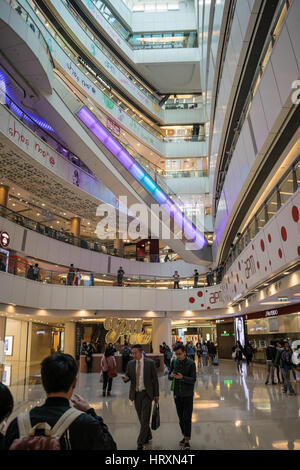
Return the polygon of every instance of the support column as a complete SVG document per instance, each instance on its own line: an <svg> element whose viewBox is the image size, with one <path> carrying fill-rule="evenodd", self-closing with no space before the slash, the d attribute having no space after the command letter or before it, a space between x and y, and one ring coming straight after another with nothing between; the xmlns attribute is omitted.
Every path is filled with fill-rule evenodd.
<svg viewBox="0 0 300 470"><path fill-rule="evenodd" d="M155 354L159 353L159 347L164 341L170 348L172 347L171 340L172 342L172 337L171 318L152 318L152 343L153 353Z"/></svg>
<svg viewBox="0 0 300 470"><path fill-rule="evenodd" d="M64 352L65 354L69 354L74 357L75 357L75 343L76 337L75 339L76 334L75 329L75 322L67 322L66 324L65 322L64 337Z"/></svg>
<svg viewBox="0 0 300 470"><path fill-rule="evenodd" d="M80 225L81 221L80 217L73 217L71 220L71 232L73 235L75 239L75 245L79 246L80 229Z"/></svg>
<svg viewBox="0 0 300 470"><path fill-rule="evenodd" d="M5 214L5 211L4 207L7 207L8 201L9 191L10 187L6 185L0 185L0 208L0 215ZM5 206L3 207L1 207L1 206Z"/></svg>

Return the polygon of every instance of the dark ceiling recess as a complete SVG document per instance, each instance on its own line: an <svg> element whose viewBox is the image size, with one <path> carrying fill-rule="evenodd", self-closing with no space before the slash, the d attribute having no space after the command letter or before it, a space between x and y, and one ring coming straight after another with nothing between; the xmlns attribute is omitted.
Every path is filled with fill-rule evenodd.
<svg viewBox="0 0 300 470"><path fill-rule="evenodd" d="M260 12L258 16L259 20L259 24L256 30L255 37L253 35L249 43L249 49L242 73L242 81L239 85L234 101L228 121L228 126L224 142L222 153L220 156L220 160L218 172L220 173L225 171L227 160L235 134L236 129L252 83L266 39L267 35L272 23L274 17L274 13L280 0L270 0L263 2ZM217 211L218 201L222 190L223 184L219 185L218 200L216 197L215 206L215 214Z"/></svg>
<svg viewBox="0 0 300 470"><path fill-rule="evenodd" d="M63 36L66 41L79 56L101 77L103 77L103 80L108 83L111 88L118 92L118 94L122 97L136 109L154 123L160 126L160 123L151 116L142 108L120 89L102 72L77 45L61 25L49 9L44 3L43 0L36 0L36 3L61 35Z"/></svg>

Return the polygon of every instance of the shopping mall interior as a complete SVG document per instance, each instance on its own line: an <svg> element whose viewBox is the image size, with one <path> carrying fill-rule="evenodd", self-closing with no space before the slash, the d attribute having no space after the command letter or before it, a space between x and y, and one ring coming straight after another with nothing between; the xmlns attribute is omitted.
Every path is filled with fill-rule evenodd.
<svg viewBox="0 0 300 470"><path fill-rule="evenodd" d="M179 341L192 346L215 343L217 362L210 354L206 365L195 349L196 377L192 418L191 450L300 450L300 234L300 0L0 0L0 381L10 389L15 408L3 424L4 431L20 413L45 403L45 396L41 376L41 361L52 353L72 354L79 368L76 392L85 398L107 425L119 450L135 450L139 426L134 405L128 398L129 386L122 381L123 344L141 344L146 356L154 361L160 388L160 425L144 450L179 450L180 431L162 344L172 348ZM294 362L290 382L295 394L285 394L278 376L267 386L267 347L275 341L288 341ZM113 380L111 396L103 396L100 378L102 357L109 343L114 344L117 375ZM244 351L240 370L232 353L238 340ZM92 360L89 373L83 343L92 345ZM252 346L252 362L246 360L246 344Z"/></svg>

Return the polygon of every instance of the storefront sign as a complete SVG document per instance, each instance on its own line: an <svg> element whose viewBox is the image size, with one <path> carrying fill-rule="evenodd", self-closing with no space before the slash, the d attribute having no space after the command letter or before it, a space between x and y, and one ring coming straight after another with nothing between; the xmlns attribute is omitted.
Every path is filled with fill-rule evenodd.
<svg viewBox="0 0 300 470"><path fill-rule="evenodd" d="M126 335L128 341L132 344L147 344L151 342L151 335L143 333L142 320L133 320L114 318L107 318L104 322L104 327L108 332L105 339L106 343L116 343L120 337Z"/></svg>
<svg viewBox="0 0 300 470"><path fill-rule="evenodd" d="M267 311L265 313L265 317L274 316L278 315L278 311L276 308L275 310Z"/></svg>
<svg viewBox="0 0 300 470"><path fill-rule="evenodd" d="M119 136L120 134L120 127L114 122L108 118L107 121L107 128L111 130L117 135Z"/></svg>
<svg viewBox="0 0 300 470"><path fill-rule="evenodd" d="M10 240L10 236L7 232L3 231L4 232L0 232L0 244L3 248L7 248L9 246Z"/></svg>

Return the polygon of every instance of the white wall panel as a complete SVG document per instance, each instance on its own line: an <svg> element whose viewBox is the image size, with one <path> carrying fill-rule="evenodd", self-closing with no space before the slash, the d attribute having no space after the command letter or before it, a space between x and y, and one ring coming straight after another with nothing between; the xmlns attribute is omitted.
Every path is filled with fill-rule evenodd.
<svg viewBox="0 0 300 470"><path fill-rule="evenodd" d="M244 37L246 33L249 21L250 14L250 10L248 2L248 0L240 0L236 2L236 9L240 28L242 37Z"/></svg>
<svg viewBox="0 0 300 470"><path fill-rule="evenodd" d="M289 96L291 92L291 86L294 80L298 79L299 75L299 72L289 35L287 29L284 24L278 38L271 57L271 61L273 66L274 74L276 80L280 95L282 105L284 105Z"/></svg>
<svg viewBox="0 0 300 470"><path fill-rule="evenodd" d="M250 115L257 147L258 153L259 153L269 134L269 129L267 123L262 105L261 98L259 90L257 90L251 106Z"/></svg>
<svg viewBox="0 0 300 470"><path fill-rule="evenodd" d="M269 259L270 257L272 271L275 271L281 267L283 261L286 262L284 252L281 235L278 229L277 220L276 222L276 217L273 216L269 222L267 228L264 229L265 237L264 237L267 242L267 248L269 255ZM279 251L282 255L282 257L279 256Z"/></svg>
<svg viewBox="0 0 300 470"><path fill-rule="evenodd" d="M294 0L288 12L287 20L286 21L286 25L290 38L293 47L293 51L296 57L299 71L300 73L300 58L299 35L300 13L300 4L299 0Z"/></svg>
<svg viewBox="0 0 300 470"><path fill-rule="evenodd" d="M281 110L281 104L279 92L275 79L274 75L271 61L269 61L264 72L262 79L260 83L260 94L265 115L269 129L273 129L272 128Z"/></svg>

